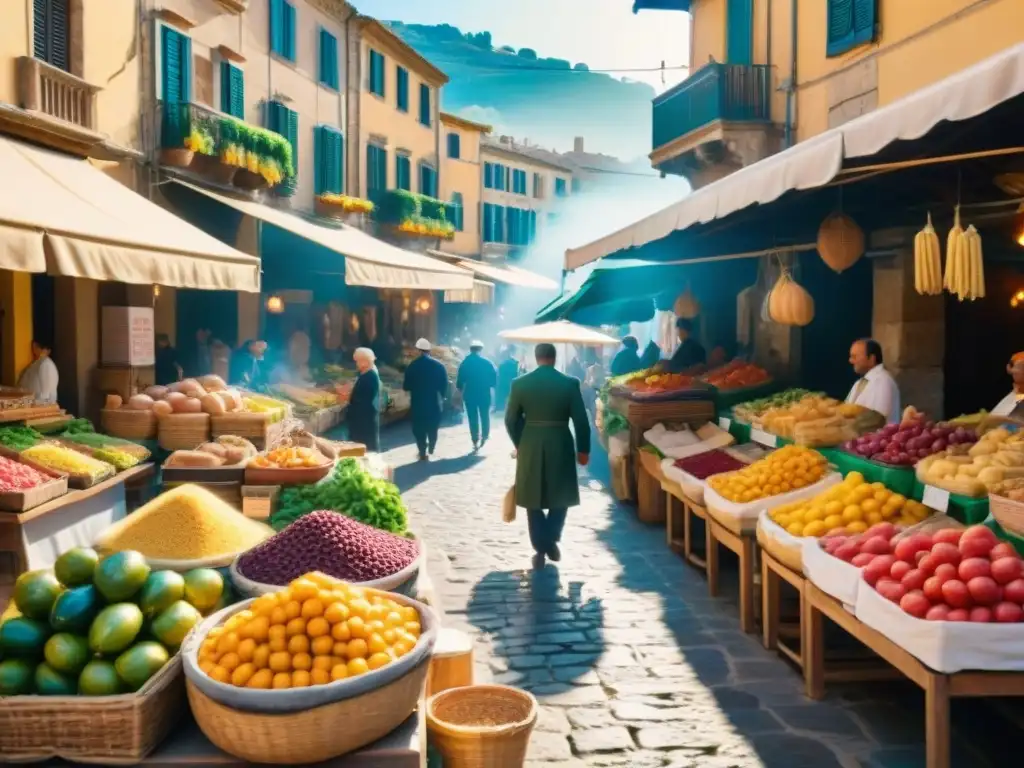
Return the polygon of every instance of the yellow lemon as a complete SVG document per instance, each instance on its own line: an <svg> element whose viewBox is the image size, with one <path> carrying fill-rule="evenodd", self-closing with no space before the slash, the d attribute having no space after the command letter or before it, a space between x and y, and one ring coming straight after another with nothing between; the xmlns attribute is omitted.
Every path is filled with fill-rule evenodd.
<svg viewBox="0 0 1024 768"><path fill-rule="evenodd" d="M845 527L849 533L864 533L868 528L868 524L862 520L858 520L848 523Z"/></svg>
<svg viewBox="0 0 1024 768"><path fill-rule="evenodd" d="M823 522L826 532L843 526L844 520L842 516L838 515L832 515L825 518Z"/></svg>
<svg viewBox="0 0 1024 768"><path fill-rule="evenodd" d="M861 507L851 506L843 510L841 518L844 523L850 523L864 520L865 514Z"/></svg>
<svg viewBox="0 0 1024 768"><path fill-rule="evenodd" d="M829 529L823 521L815 521L806 525L803 531L803 536L816 538L825 534Z"/></svg>

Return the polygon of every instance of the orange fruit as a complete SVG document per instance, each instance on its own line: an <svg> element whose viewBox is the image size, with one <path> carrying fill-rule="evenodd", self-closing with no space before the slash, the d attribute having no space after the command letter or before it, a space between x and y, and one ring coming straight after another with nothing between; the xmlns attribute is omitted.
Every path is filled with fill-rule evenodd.
<svg viewBox="0 0 1024 768"><path fill-rule="evenodd" d="M360 615L354 615L346 621L352 638L366 638L369 634L365 621Z"/></svg>
<svg viewBox="0 0 1024 768"><path fill-rule="evenodd" d="M367 661L368 670L377 670L391 662L391 658L385 651L372 654Z"/></svg>
<svg viewBox="0 0 1024 768"><path fill-rule="evenodd" d="M241 687L245 686L256 672L254 665L250 663L246 663L239 666L232 672L231 683L236 686Z"/></svg>
<svg viewBox="0 0 1024 768"><path fill-rule="evenodd" d="M320 670L330 671L336 663L334 657L330 655L318 655L313 658L312 669L315 670L319 669Z"/></svg>
<svg viewBox="0 0 1024 768"><path fill-rule="evenodd" d="M287 672L291 669L292 657L286 652L275 652L270 655L268 662L270 669L276 673Z"/></svg>
<svg viewBox="0 0 1024 768"><path fill-rule="evenodd" d="M327 670L314 668L310 673L311 681L312 685L323 685L330 682L330 672Z"/></svg>
<svg viewBox="0 0 1024 768"><path fill-rule="evenodd" d="M310 644L308 637L304 635L296 635L289 638L287 651L292 654L308 653Z"/></svg>
<svg viewBox="0 0 1024 768"><path fill-rule="evenodd" d="M310 651L315 656L327 656L331 655L334 644L334 640L328 635L325 636L317 637L312 641Z"/></svg>
<svg viewBox="0 0 1024 768"><path fill-rule="evenodd" d="M288 623L286 627L286 634L290 637L303 634L306 628L306 620L302 618L293 618Z"/></svg>
<svg viewBox="0 0 1024 768"><path fill-rule="evenodd" d="M262 644L257 646L253 653L252 662L258 670L265 669L268 665L271 652L270 646L266 644Z"/></svg>
<svg viewBox="0 0 1024 768"><path fill-rule="evenodd" d="M346 621L350 615L348 607L345 603L339 601L329 604L324 612L324 617L331 625Z"/></svg>
<svg viewBox="0 0 1024 768"><path fill-rule="evenodd" d="M218 662L219 666L229 671L233 671L242 663L237 653L231 652L223 655Z"/></svg>
<svg viewBox="0 0 1024 768"><path fill-rule="evenodd" d="M246 684L246 687L260 689L270 689L273 681L273 672L268 669L259 669L251 676Z"/></svg>
<svg viewBox="0 0 1024 768"><path fill-rule="evenodd" d="M292 673L292 687L307 687L312 683L310 672L303 670L297 670Z"/></svg>
<svg viewBox="0 0 1024 768"><path fill-rule="evenodd" d="M331 637L335 640L341 642L347 641L352 638L351 630L346 620L334 625L331 630Z"/></svg>
<svg viewBox="0 0 1024 768"><path fill-rule="evenodd" d="M301 614L302 617L308 619L322 616L325 610L323 602L317 596L304 601L302 605Z"/></svg>
<svg viewBox="0 0 1024 768"><path fill-rule="evenodd" d="M213 667L209 675L212 679L222 683L228 683L230 680L230 672L222 666L218 665Z"/></svg>
<svg viewBox="0 0 1024 768"><path fill-rule="evenodd" d="M333 667L330 672L331 679L334 681L345 679L348 675L348 671L347 664L341 663Z"/></svg>
<svg viewBox="0 0 1024 768"><path fill-rule="evenodd" d="M272 683L272 689L287 689L291 687L291 675L287 672L279 672L273 676Z"/></svg>
<svg viewBox="0 0 1024 768"><path fill-rule="evenodd" d="M246 638L240 642L236 652L241 662L245 663L251 661L253 658L256 647L256 641L250 638Z"/></svg>
<svg viewBox="0 0 1024 768"><path fill-rule="evenodd" d="M367 646L369 654L375 654L384 652L388 648L388 644L384 640L380 634L374 632L367 641Z"/></svg>
<svg viewBox="0 0 1024 768"><path fill-rule="evenodd" d="M365 673L369 671L369 667L365 658L351 658L347 665L348 676L357 676Z"/></svg>
<svg viewBox="0 0 1024 768"><path fill-rule="evenodd" d="M357 638L350 641L347 645L347 655L350 660L355 659L364 659L368 653L368 645L366 640L359 638Z"/></svg>
<svg viewBox="0 0 1024 768"><path fill-rule="evenodd" d="M306 627L306 632L309 637L314 638L318 638L328 636L331 630L330 626L326 619L321 616L317 616L309 620Z"/></svg>

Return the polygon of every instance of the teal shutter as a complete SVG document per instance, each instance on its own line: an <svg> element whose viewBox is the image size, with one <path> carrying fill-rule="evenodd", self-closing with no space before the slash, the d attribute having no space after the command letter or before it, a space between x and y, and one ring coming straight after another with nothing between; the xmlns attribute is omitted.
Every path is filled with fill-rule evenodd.
<svg viewBox="0 0 1024 768"><path fill-rule="evenodd" d="M314 130L314 195L321 195L328 191L327 178L328 170L325 143L325 130L323 126L316 126Z"/></svg>
<svg viewBox="0 0 1024 768"><path fill-rule="evenodd" d="M484 242L493 242L493 205L489 203L484 203L482 213L483 222L482 223L482 238Z"/></svg>
<svg viewBox="0 0 1024 768"><path fill-rule="evenodd" d="M460 134L453 132L447 133L447 149L449 158L454 159L460 159L461 149Z"/></svg>
<svg viewBox="0 0 1024 768"><path fill-rule="evenodd" d="M727 41L726 60L727 64L744 65L752 65L753 11L753 0L728 0L726 21L727 27Z"/></svg>
<svg viewBox="0 0 1024 768"><path fill-rule="evenodd" d="M167 103L188 103L191 99L192 64L191 39L167 26L161 26L163 101Z"/></svg>
<svg viewBox="0 0 1024 768"><path fill-rule="evenodd" d="M506 227L506 210L504 206L496 205L495 208L495 241L503 243L507 242L505 233Z"/></svg>
<svg viewBox="0 0 1024 768"><path fill-rule="evenodd" d="M826 55L830 57L839 56L856 47L876 39L877 0L827 0L827 32Z"/></svg>
<svg viewBox="0 0 1024 768"><path fill-rule="evenodd" d="M452 199L449 207L452 217L451 222L454 226L456 230L460 232L464 230L464 219L463 198L462 194L458 192L453 192Z"/></svg>
<svg viewBox="0 0 1024 768"><path fill-rule="evenodd" d="M320 83L330 88L337 90L339 86L338 47L337 38L326 29L320 28L320 34L319 79Z"/></svg>
<svg viewBox="0 0 1024 768"><path fill-rule="evenodd" d="M419 119L420 123L426 126L431 126L431 113L430 90L429 86L425 84L420 84Z"/></svg>
<svg viewBox="0 0 1024 768"><path fill-rule="evenodd" d="M294 6L286 0L282 0L283 6L283 19L284 49L283 54L286 59L293 62L296 60L296 11Z"/></svg>
<svg viewBox="0 0 1024 768"><path fill-rule="evenodd" d="M295 174L297 177L299 165L298 158L299 134L299 116L297 112L286 108L287 118L287 131L285 135L292 147L293 166L295 170Z"/></svg>
<svg viewBox="0 0 1024 768"><path fill-rule="evenodd" d="M331 126L318 126L314 132L314 146L316 169L316 194L343 194L343 135Z"/></svg>
<svg viewBox="0 0 1024 768"><path fill-rule="evenodd" d="M383 54L371 49L369 53L369 90L373 93L382 97L385 97L385 60Z"/></svg>
<svg viewBox="0 0 1024 768"><path fill-rule="evenodd" d="M396 88L397 92L396 101L396 105L398 109L404 112L408 112L409 106L409 98L408 91L409 81L408 72L404 67L396 66Z"/></svg>
<svg viewBox="0 0 1024 768"><path fill-rule="evenodd" d="M239 119L244 119L245 115L244 86L244 74L242 70L227 61L221 61L221 111Z"/></svg>
<svg viewBox="0 0 1024 768"><path fill-rule="evenodd" d="M332 129L327 132L329 137L328 148L328 156L330 172L327 180L330 186L330 191L341 195L344 191L344 137L341 132Z"/></svg>
<svg viewBox="0 0 1024 768"><path fill-rule="evenodd" d="M485 162L484 165L484 187L488 189L493 189L494 187L495 171L493 163Z"/></svg>
<svg viewBox="0 0 1024 768"><path fill-rule="evenodd" d="M402 190L411 191L411 162L409 156L396 154L396 187Z"/></svg>
<svg viewBox="0 0 1024 768"><path fill-rule="evenodd" d="M269 25L270 47L272 52L280 55L284 55L285 46L284 41L284 0L269 0Z"/></svg>

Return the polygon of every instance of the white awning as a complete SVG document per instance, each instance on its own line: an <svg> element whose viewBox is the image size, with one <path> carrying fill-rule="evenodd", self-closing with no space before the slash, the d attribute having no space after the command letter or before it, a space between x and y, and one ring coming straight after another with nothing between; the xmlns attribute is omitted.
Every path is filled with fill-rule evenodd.
<svg viewBox="0 0 1024 768"><path fill-rule="evenodd" d="M512 265L497 265L478 261L442 251L432 250L429 253L445 259L459 267L476 273L489 280L515 286L542 290L555 291L559 290L559 284L555 281L531 271Z"/></svg>
<svg viewBox="0 0 1024 768"><path fill-rule="evenodd" d="M178 184L200 193L236 210L323 246L345 258L345 281L347 285L380 288L435 290L473 290L473 273L434 258L400 248L373 237L356 228L340 224L337 228L323 226L290 213L258 203L226 196L177 179Z"/></svg>
<svg viewBox="0 0 1024 768"><path fill-rule="evenodd" d="M684 199L623 229L583 246L566 250L565 268L572 270L625 249L638 247L663 238L675 231L721 218L752 205L770 203L789 191L812 189L829 183L841 169L844 160L872 156L896 140L912 140L920 138L942 121L960 121L979 116L1001 103L1024 93L1024 42L954 75L843 125L825 132L736 172L693 193Z"/></svg>
<svg viewBox="0 0 1024 768"><path fill-rule="evenodd" d="M473 289L468 291L464 290L449 290L444 292L444 303L492 304L494 299L494 284L490 282L481 280L474 280Z"/></svg>
<svg viewBox="0 0 1024 768"><path fill-rule="evenodd" d="M498 334L501 338L514 341L542 343L566 343L587 346L613 346L620 343L619 339L610 336L599 331L564 320L556 321L528 326L516 329L503 331Z"/></svg>
<svg viewBox="0 0 1024 768"><path fill-rule="evenodd" d="M155 284L185 288L260 291L260 260L228 246L109 177L87 161L0 137L0 173L5 181L0 186L0 268L137 284Z"/></svg>

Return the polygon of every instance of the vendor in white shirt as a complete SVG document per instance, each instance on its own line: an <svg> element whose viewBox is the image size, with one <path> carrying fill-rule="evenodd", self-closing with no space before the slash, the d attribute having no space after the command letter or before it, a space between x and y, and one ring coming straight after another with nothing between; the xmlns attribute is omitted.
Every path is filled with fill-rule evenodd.
<svg viewBox="0 0 1024 768"><path fill-rule="evenodd" d="M899 423L901 419L900 398L898 387L892 376L883 366L883 352L878 342L872 339L862 339L852 343L849 361L855 371L861 378L855 383L846 399L846 403L855 404L873 410L885 416L888 423Z"/></svg>
<svg viewBox="0 0 1024 768"><path fill-rule="evenodd" d="M1024 352L1017 352L1011 359L1006 369L1013 382L1013 390L996 405L992 412L993 416L1009 417L1013 415L1020 417L1024 415Z"/></svg>
<svg viewBox="0 0 1024 768"><path fill-rule="evenodd" d="M50 356L51 346L33 339L31 349L33 360L24 370L18 380L18 388L32 392L36 402L49 404L57 402L57 392L59 377L57 368Z"/></svg>

